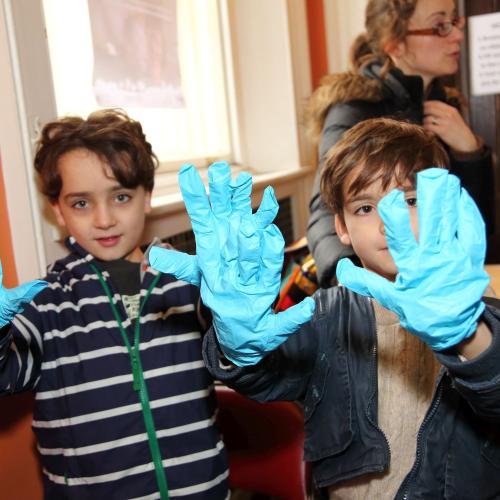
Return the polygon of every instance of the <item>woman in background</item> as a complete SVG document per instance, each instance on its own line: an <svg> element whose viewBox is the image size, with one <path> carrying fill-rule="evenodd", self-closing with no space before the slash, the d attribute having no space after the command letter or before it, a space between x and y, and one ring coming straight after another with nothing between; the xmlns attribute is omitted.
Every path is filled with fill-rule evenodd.
<svg viewBox="0 0 500 500"><path fill-rule="evenodd" d="M478 204L490 232L492 231L494 199L491 151L471 130L461 115L463 101L457 89L444 86L439 78L456 74L459 66L460 46L464 38L465 18L458 16L454 0L368 0L365 18L366 32L358 36L351 49L351 71L326 76L310 99L307 116L309 130L318 144L319 165L310 203L310 215L307 234L307 240L317 266L319 283L323 288L335 284L335 270L338 259L354 253L342 245L334 231L333 215L321 198L319 188L321 173L326 153L340 138L342 133L359 122L369 118L385 116L420 124L426 129L435 133L444 144L450 157L451 171L461 179L462 184Z"/></svg>

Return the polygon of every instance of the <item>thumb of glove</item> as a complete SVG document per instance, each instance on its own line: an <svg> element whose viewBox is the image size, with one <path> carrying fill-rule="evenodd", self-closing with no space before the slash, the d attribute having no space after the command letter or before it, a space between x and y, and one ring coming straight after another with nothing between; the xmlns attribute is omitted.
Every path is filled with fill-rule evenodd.
<svg viewBox="0 0 500 500"><path fill-rule="evenodd" d="M166 274L172 274L178 279L200 287L201 277L201 272L198 263L197 257L185 253L158 247L152 247L149 252L148 259L151 266L155 269Z"/></svg>
<svg viewBox="0 0 500 500"><path fill-rule="evenodd" d="M337 263L337 276L339 283L361 295L374 298L387 309L394 310L392 297L394 285L385 278L365 269L354 265L350 259L344 258Z"/></svg>
<svg viewBox="0 0 500 500"><path fill-rule="evenodd" d="M12 320L15 315L23 310L24 304L28 303L43 289L49 284L42 280L35 280L23 284L13 289L1 289L0 298L0 327L2 327L12 321Z"/></svg>
<svg viewBox="0 0 500 500"><path fill-rule="evenodd" d="M299 303L273 316L274 322L274 328L271 329L273 335L269 337L268 344L266 347L266 351L270 351L276 348L288 338L292 334L299 330L300 327L305 323L311 320L315 310L316 305L314 299L311 297L307 297Z"/></svg>
<svg viewBox="0 0 500 500"><path fill-rule="evenodd" d="M45 281L41 280L34 280L23 284L15 288L8 290L7 293L10 301L11 301L15 304L16 312L20 312L22 304L28 303L42 290L49 284Z"/></svg>

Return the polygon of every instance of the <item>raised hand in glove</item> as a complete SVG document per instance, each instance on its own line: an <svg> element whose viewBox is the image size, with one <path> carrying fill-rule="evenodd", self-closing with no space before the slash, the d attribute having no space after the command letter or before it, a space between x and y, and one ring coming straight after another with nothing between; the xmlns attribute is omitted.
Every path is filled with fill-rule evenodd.
<svg viewBox="0 0 500 500"><path fill-rule="evenodd" d="M204 303L212 310L214 327L222 350L229 360L239 366L256 364L263 357L278 346L312 317L315 302L310 298L276 315L271 308L279 290L284 248L284 240L278 228L272 223L278 211L278 205L271 187L266 188L259 209L252 215L250 199L251 179L247 174L240 174L235 182L231 181L230 168L226 163L216 163L209 167L209 198L199 175L193 165L186 165L180 171L179 182L187 211L190 217L196 241L196 256L188 256L179 252L153 247L149 253L149 261L152 267L195 284L201 282L201 295Z"/></svg>
<svg viewBox="0 0 500 500"><path fill-rule="evenodd" d="M375 298L378 302L398 315L402 326L425 341L432 349L438 351L456 345L476 332L478 320L485 307L481 299L489 281L484 265L486 246L485 226L477 206L465 190L461 189L458 178L443 169L431 168L417 173L418 242L410 229L409 211L401 191L393 190L380 201L377 208L385 226L385 233L389 250L399 271L394 282L354 265L347 259L342 259L337 266L337 276L340 283L360 294Z"/></svg>
<svg viewBox="0 0 500 500"><path fill-rule="evenodd" d="M0 328L10 323L16 314L22 311L25 304L30 302L41 290L47 286L47 282L40 280L36 280L25 283L17 287L10 289L4 288L2 284L3 278L3 274L1 262L0 263Z"/></svg>

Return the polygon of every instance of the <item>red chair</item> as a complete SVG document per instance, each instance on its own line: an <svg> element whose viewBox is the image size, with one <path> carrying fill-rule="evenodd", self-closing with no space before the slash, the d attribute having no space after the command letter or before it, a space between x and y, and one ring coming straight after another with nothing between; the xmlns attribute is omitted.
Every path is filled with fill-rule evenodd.
<svg viewBox="0 0 500 500"><path fill-rule="evenodd" d="M292 402L282 402L260 403L249 399L223 385L216 385L216 391L219 407L217 421L223 436L229 459L229 484L231 489L239 489L267 495L273 498L283 500L303 500L308 498L308 474L306 465L303 460L303 448L304 432L302 411L298 405Z"/></svg>

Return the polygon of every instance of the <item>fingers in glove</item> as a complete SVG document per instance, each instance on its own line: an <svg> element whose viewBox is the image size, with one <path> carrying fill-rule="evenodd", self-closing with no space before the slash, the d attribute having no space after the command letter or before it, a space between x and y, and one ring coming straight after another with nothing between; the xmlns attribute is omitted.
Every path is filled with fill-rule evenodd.
<svg viewBox="0 0 500 500"><path fill-rule="evenodd" d="M260 251L260 235L251 216L247 216L242 218L238 235L238 269L240 280L243 285L247 285L258 281L261 260Z"/></svg>
<svg viewBox="0 0 500 500"><path fill-rule="evenodd" d="M447 177L446 191L443 196L444 200L441 223L441 228L440 245L448 245L456 239L458 225L460 194L460 182L457 176L449 174Z"/></svg>
<svg viewBox="0 0 500 500"><path fill-rule="evenodd" d="M186 208L191 221L196 243L196 254L198 258L198 263L205 278L209 280L215 279L218 274L220 266L222 261L221 256L223 249L217 233L217 226L203 182L196 168L192 165L186 164L181 169L179 173L179 182Z"/></svg>
<svg viewBox="0 0 500 500"><path fill-rule="evenodd" d="M459 243L468 255L476 268L483 269L486 251L486 230L484 221L476 204L465 189L461 189L459 208L457 235Z"/></svg>
<svg viewBox="0 0 500 500"><path fill-rule="evenodd" d="M229 165L227 162L217 162L209 166L208 170L209 190L210 202L213 214L220 219L224 219L230 216L231 209L231 190L230 186L231 178L231 173Z"/></svg>
<svg viewBox="0 0 500 500"><path fill-rule="evenodd" d="M202 234L213 229L209 223L212 218L212 212L208 196L205 189L202 179L194 165L190 164L184 164L179 172L179 184L187 212L191 220L193 230L195 234Z"/></svg>
<svg viewBox="0 0 500 500"><path fill-rule="evenodd" d="M251 175L245 172L241 172L230 184L231 198L231 212L229 217L226 221L222 220L218 221L218 228L220 240L227 242L224 246L223 257L227 265L233 261L238 259L238 235L241 217L252 214L251 202L252 180Z"/></svg>
<svg viewBox="0 0 500 500"><path fill-rule="evenodd" d="M279 207L278 203L275 196L273 188L269 185L264 191L262 199L259 207L256 213L255 212L256 226L260 229L264 229L270 225L273 221L278 213Z"/></svg>
<svg viewBox="0 0 500 500"><path fill-rule="evenodd" d="M439 168L430 168L417 173L417 200L419 224L419 240L420 244L428 248L438 248L441 237L443 213L445 207L448 178L448 174L447 170Z"/></svg>
<svg viewBox="0 0 500 500"><path fill-rule="evenodd" d="M417 248L417 242L411 228L410 217L410 212L403 192L395 189L382 198L378 204L377 209L385 227L385 234L389 250L400 272L406 266Z"/></svg>
<svg viewBox="0 0 500 500"><path fill-rule="evenodd" d="M262 254L262 264L261 279L263 284L270 290L276 287L276 293L278 293L281 280L281 275L283 264L285 242L280 230L273 224L262 232L261 250Z"/></svg>
<svg viewBox="0 0 500 500"><path fill-rule="evenodd" d="M252 176L246 172L242 172L230 183L231 191L231 208L232 214L238 214L241 216L251 214L252 211L251 206Z"/></svg>

